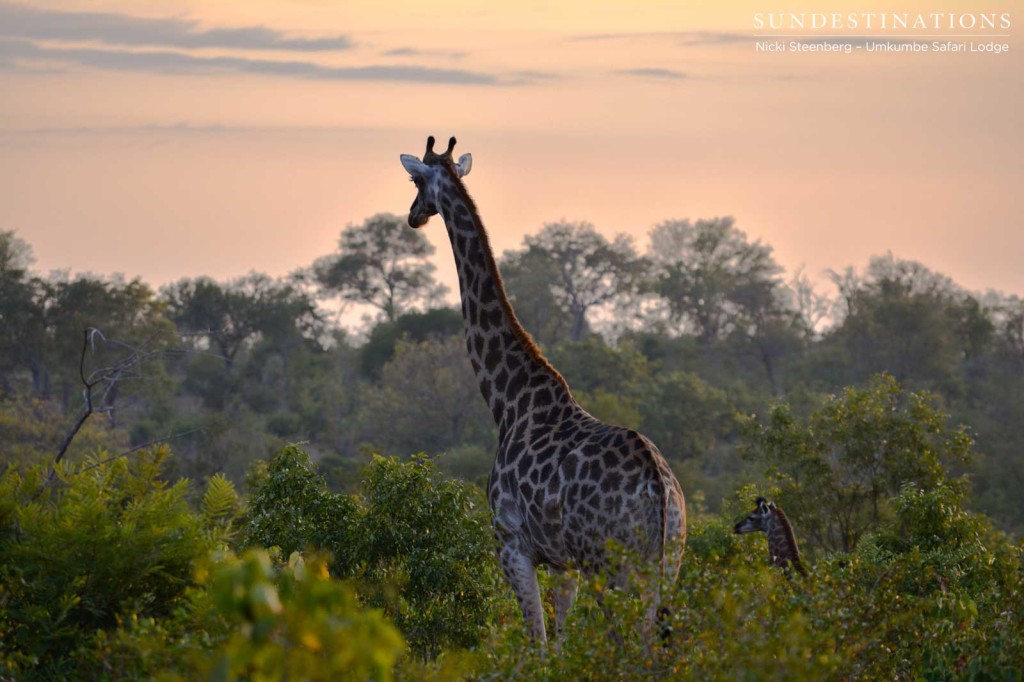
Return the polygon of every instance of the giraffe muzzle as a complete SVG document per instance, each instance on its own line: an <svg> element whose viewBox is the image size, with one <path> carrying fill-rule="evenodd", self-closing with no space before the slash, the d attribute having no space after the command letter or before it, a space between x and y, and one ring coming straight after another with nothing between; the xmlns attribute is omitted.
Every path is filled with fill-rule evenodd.
<svg viewBox="0 0 1024 682"><path fill-rule="evenodd" d="M424 226L429 220L429 216L423 215L410 214L407 221L409 226L414 229L418 229Z"/></svg>

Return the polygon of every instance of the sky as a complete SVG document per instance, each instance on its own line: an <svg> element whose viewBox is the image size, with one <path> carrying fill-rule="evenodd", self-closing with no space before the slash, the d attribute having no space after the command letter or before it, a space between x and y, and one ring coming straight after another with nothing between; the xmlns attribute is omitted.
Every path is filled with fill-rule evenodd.
<svg viewBox="0 0 1024 682"><path fill-rule="evenodd" d="M0 230L13 230L33 247L37 269L137 276L155 286L202 274L226 281L254 270L282 276L334 251L341 228L379 212L406 213L415 193L398 160L400 153L422 154L427 135L459 137L456 153L473 153L473 173L465 180L498 251L517 247L547 221L586 219L607 235L629 233L643 251L649 229L662 220L731 215L750 238L771 245L780 265L818 277L888 252L923 263L971 290L1024 294L1024 139L1019 112L1024 111L1024 59L1013 2L952 3L823 1L686 3L681 0L485 3L464 1L360 0L79 0L0 2ZM847 15L895 13L990 14L999 18L996 28L854 29ZM869 41L1010 45L1009 52L868 52ZM437 219L424 229L438 248L438 275L454 289L455 275L443 227ZM840 14L840 27L794 28L788 17L799 13ZM857 47L850 54L790 51L793 40L804 46L843 40ZM756 13L779 15L786 25L778 30L755 29ZM758 51L764 41L787 45L786 52Z"/></svg>

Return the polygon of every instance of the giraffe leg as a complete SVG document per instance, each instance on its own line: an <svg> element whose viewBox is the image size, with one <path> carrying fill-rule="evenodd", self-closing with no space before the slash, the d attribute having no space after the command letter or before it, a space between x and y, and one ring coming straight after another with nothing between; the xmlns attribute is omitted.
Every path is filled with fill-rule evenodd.
<svg viewBox="0 0 1024 682"><path fill-rule="evenodd" d="M654 634L656 630L663 644L667 643L671 636L671 627L668 622L670 615L669 610L661 604L661 591L656 579L649 589L641 596L644 604L644 637L648 647L654 640Z"/></svg>
<svg viewBox="0 0 1024 682"><path fill-rule="evenodd" d="M625 645L625 641L615 620L615 615L607 604L605 600L603 591L598 591L595 595L596 600L604 615L609 627L608 632L608 636L612 638L620 648Z"/></svg>
<svg viewBox="0 0 1024 682"><path fill-rule="evenodd" d="M560 574L560 579L553 591L553 599L555 626L556 647L560 646L564 633L564 623L576 595L578 587L578 579L574 572L565 571Z"/></svg>
<svg viewBox="0 0 1024 682"><path fill-rule="evenodd" d="M503 546L499 553L499 559L504 572L515 593L533 641L543 649L546 645L546 636L543 606L539 589L536 567L530 558L520 550L518 543L510 543Z"/></svg>

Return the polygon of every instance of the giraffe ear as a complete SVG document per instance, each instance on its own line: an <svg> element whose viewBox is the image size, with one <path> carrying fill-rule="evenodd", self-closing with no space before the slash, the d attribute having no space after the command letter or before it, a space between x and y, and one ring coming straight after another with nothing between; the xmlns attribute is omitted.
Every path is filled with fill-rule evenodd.
<svg viewBox="0 0 1024 682"><path fill-rule="evenodd" d="M457 173L460 178L468 175L472 167L472 158L471 154L467 153L460 156L455 166Z"/></svg>
<svg viewBox="0 0 1024 682"><path fill-rule="evenodd" d="M400 157L402 165L413 178L418 178L427 175L429 167L418 158L412 155L406 154L402 154Z"/></svg>

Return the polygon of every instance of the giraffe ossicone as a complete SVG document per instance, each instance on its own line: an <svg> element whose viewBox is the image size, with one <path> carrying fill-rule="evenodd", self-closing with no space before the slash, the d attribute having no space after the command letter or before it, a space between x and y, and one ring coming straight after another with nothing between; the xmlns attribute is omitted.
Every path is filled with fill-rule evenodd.
<svg viewBox="0 0 1024 682"><path fill-rule="evenodd" d="M659 612L661 583L676 580L686 537L685 501L679 483L654 443L634 430L603 423L586 412L573 397L567 382L544 356L517 319L505 289L484 226L462 180L473 165L469 153L453 161L454 136L443 154L434 152L434 137L429 138L423 159L403 154L400 160L418 189L407 219L412 228L420 228L434 215L441 214L451 243L458 274L467 351L483 397L498 428L498 448L487 486L501 566L515 593L534 640L543 645L546 638L544 611L538 586L537 567L543 565L561 573L575 568L587 575L609 568L608 545L611 540L645 561L657 564L662 579L653 581L643 596L650 625ZM554 594L555 631L560 634L575 592L575 580L570 578ZM618 575L618 586L624 585L626 575Z"/></svg>

